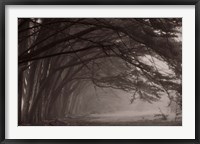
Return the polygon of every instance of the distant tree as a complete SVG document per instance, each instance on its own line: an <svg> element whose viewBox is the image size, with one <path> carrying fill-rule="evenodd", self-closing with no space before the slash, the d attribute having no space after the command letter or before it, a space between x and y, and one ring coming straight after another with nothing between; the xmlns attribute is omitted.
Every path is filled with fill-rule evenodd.
<svg viewBox="0 0 200 144"><path fill-rule="evenodd" d="M154 117L156 117L161 120L167 120L168 115L163 113L161 109L159 107L159 111L160 113L159 114L155 114Z"/></svg>

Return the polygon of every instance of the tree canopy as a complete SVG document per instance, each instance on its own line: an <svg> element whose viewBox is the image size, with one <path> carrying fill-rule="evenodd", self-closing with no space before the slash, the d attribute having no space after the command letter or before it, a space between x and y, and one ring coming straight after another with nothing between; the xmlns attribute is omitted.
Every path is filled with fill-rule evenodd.
<svg viewBox="0 0 200 144"><path fill-rule="evenodd" d="M34 123L55 117L59 118L76 112L77 106L72 103L79 103L81 95L85 90L88 85L92 84L97 87L119 89L128 92L132 94L131 103L136 99L140 99L152 103L159 100L164 92L168 97L170 101L176 102L179 107L180 112L182 108L182 42L181 37L182 19L176 18L18 18L18 45L19 97L18 101L19 123Z"/></svg>

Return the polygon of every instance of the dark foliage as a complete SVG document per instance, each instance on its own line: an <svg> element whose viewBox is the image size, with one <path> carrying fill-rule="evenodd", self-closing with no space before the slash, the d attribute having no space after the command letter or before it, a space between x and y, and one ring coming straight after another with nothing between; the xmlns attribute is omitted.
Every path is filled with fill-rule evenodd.
<svg viewBox="0 0 200 144"><path fill-rule="evenodd" d="M168 97L172 101L177 103L179 107L179 114L182 106L182 86L181 82L182 74L182 49L181 34L182 20L177 18L158 18L154 19L144 18L120 18L100 18L102 19L90 18L57 19L51 18L20 18L18 21L18 41L19 101L18 113L19 115L19 124L30 123L34 123L55 118L61 118L76 112L77 108L75 104L79 101L81 94L90 83L89 82L93 83L96 87L106 87L123 90L133 94L131 103L137 98L152 103L159 100L164 92ZM159 66L165 64L168 70L160 69Z"/></svg>

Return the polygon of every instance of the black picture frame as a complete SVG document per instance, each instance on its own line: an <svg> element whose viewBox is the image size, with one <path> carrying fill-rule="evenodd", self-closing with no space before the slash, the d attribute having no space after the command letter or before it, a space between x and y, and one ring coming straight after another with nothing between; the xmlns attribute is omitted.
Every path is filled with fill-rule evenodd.
<svg viewBox="0 0 200 144"><path fill-rule="evenodd" d="M3 143L33 143L65 143L69 144L76 143L86 143L97 144L104 143L102 144L119 143L128 144L134 143L138 143L142 144L147 143L159 143L168 144L166 143L175 144L196 144L200 143L200 135L199 131L200 129L199 123L200 119L200 112L199 87L198 89L199 83L199 76L200 68L199 64L200 58L200 50L199 52L200 46L200 0L94 0L37 0L1 0L0 5L0 15L1 13L0 20L0 142ZM5 63L6 65L5 58L6 54L5 53L5 7L8 5L195 5L195 58L196 56L195 63L195 92L195 139L122 139L118 140L112 139L99 139L101 140L93 139L53 139L26 139L28 140L22 139L5 139L5 95L5 82L6 84L5 78L6 74L5 73Z"/></svg>

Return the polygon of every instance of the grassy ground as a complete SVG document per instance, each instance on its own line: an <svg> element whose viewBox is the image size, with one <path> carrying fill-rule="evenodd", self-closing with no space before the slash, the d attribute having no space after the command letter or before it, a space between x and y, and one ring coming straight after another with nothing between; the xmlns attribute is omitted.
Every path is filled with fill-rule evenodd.
<svg viewBox="0 0 200 144"><path fill-rule="evenodd" d="M54 120L42 122L35 124L26 124L26 126L182 126L182 122L180 121L173 121L155 120L145 120L137 121L117 122L110 122L94 121L75 119L66 119L64 120Z"/></svg>

